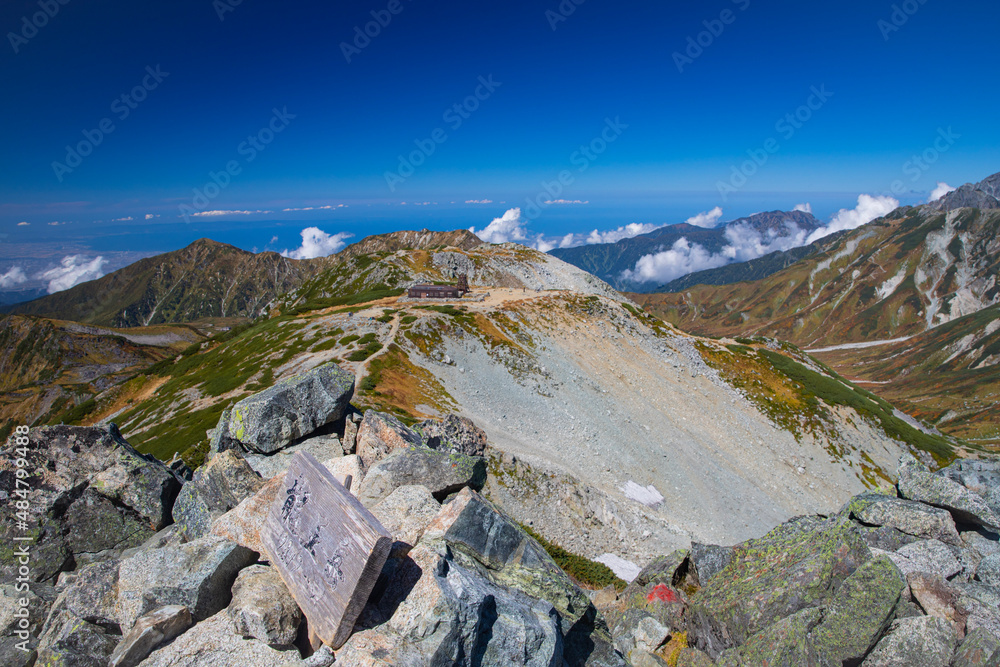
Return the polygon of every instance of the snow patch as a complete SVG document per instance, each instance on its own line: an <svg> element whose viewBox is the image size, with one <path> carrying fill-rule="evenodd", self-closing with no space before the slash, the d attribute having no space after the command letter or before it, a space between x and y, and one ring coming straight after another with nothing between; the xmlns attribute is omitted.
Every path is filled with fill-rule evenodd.
<svg viewBox="0 0 1000 667"><path fill-rule="evenodd" d="M652 484L644 488L630 479L621 489L626 497L641 503L649 507L654 508L663 503L664 498Z"/></svg>
<svg viewBox="0 0 1000 667"><path fill-rule="evenodd" d="M613 554L606 553L594 559L594 560L605 565L612 570L617 577L628 582L632 582L640 573L642 568L638 565Z"/></svg>
<svg viewBox="0 0 1000 667"><path fill-rule="evenodd" d="M904 265L897 274L883 283L877 290L877 295L879 302L891 296L899 286L905 279L906 275L906 268Z"/></svg>

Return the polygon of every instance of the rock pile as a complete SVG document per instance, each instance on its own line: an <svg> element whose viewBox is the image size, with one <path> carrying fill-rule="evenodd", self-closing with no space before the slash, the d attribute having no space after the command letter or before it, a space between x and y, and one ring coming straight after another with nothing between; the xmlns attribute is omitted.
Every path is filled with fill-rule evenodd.
<svg viewBox="0 0 1000 667"><path fill-rule="evenodd" d="M542 546L480 492L487 478L485 435L470 422L457 417L408 427L386 413L350 414L350 386L335 368L321 367L275 391L248 400L240 428L233 428L235 410L221 419L212 458L193 475L137 453L111 428L51 427L32 430L26 460L32 513L28 591L17 587L19 558L8 548L16 532L14 503L0 505L5 541L0 560L0 666L175 667L191 665L278 667L467 665L866 665L1000 665L1000 492L1000 464L964 460L934 474L909 455L900 462L898 488L856 496L834 516L798 517L762 536L732 547L699 544L655 559L623 590L586 591L559 568ZM282 485L288 452L304 449L330 454L323 464L351 490L397 540L349 641L335 652L313 644L306 619L263 549L259 531ZM15 486L11 443L0 452L0 489L8 501ZM253 422L250 415L283 415L287 428ZM14 616L26 600L27 617Z"/></svg>

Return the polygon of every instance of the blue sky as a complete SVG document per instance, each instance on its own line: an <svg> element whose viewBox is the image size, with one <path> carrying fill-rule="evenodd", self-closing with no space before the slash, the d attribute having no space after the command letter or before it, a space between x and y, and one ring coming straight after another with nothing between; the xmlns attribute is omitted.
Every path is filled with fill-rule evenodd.
<svg viewBox="0 0 1000 667"><path fill-rule="evenodd" d="M924 199L939 181L957 185L1000 171L996 33L1000 9L995 2L969 1L860 2L816 3L756 0L719 0L708 3L559 1L485 3L370 0L346 3L246 0L100 0L7 0L0 9L0 84L5 93L0 115L5 132L0 163L0 230L8 244L67 238L94 250L169 250L203 234L255 248L293 244L306 223L357 235L405 227L481 227L570 174L556 199L587 203L549 205L531 224L533 231L556 235L641 222L663 225L721 205L725 219L809 201L821 219L856 203L857 195L887 193L895 180L905 185L904 204ZM768 155L739 188L724 197L719 188L746 159ZM954 138L932 163L915 167L910 158L932 148L942 129ZM180 206L205 211L266 211L183 222ZM610 125L618 132L601 153L580 153ZM344 51L374 15L383 20L375 36ZM96 143L75 167L66 146ZM201 202L194 190L214 192L211 174L226 185ZM399 169L415 152L419 167ZM52 17L36 17L46 4Z"/></svg>

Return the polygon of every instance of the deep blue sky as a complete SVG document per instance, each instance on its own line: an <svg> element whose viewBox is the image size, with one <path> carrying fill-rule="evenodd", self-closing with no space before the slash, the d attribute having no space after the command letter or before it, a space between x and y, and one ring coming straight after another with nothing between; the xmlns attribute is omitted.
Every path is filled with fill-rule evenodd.
<svg viewBox="0 0 1000 667"><path fill-rule="evenodd" d="M340 47L389 0L338 3L244 0L221 20L211 0L71 0L15 53L8 35L0 45L0 119L5 134L0 151L0 228L9 242L40 240L42 234L74 234L99 251L114 231L93 221L132 216L127 229L156 245L156 225L179 222L177 205L192 202L193 191L235 159L242 171L207 209L276 211L247 220L287 220L283 240L293 241L303 220L323 220L327 230L380 231L396 226L483 226L570 168L575 178L560 197L591 203L554 208L533 223L537 231L559 233L638 222L673 222L720 204L729 219L765 208L789 208L807 199L822 218L866 193L884 193L899 178L921 198L941 180L956 186L1000 171L998 4L992 0L910 0L917 11L885 39L878 21L892 21L893 2L851 0L833 3L767 0L688 2L586 0L553 30L545 11L559 11L559 0L490 2L399 0L402 11L348 64ZM735 196L723 203L716 185L771 136L781 146ZM383 175L439 127L449 138L392 193ZM51 165L107 117L116 128L60 183ZM608 117L629 126L583 174L576 171L571 154L600 134ZM249 164L237 147L269 123L274 109L286 109L297 117ZM734 19L681 74L672 58L726 9ZM170 73L124 121L111 109L114 100L143 81L148 65ZM477 78L491 76L502 85L454 131L442 114L477 90ZM775 122L806 102L814 85L834 93L790 139L782 137ZM939 128L950 128L961 137L914 181L905 166L910 157L933 145ZM0 31L21 33L23 18L39 11L38 0L5 0L0 7ZM282 208L348 204L337 212L288 212ZM202 234L182 225L167 245ZM401 213L403 201L439 203ZM238 220L224 233L238 242ZM46 227L55 220L76 226ZM484 198L493 205L465 205Z"/></svg>

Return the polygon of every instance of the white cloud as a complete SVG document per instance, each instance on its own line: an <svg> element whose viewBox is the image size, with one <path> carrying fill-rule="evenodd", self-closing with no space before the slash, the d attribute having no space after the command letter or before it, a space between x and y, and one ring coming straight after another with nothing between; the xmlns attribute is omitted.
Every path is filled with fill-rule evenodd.
<svg viewBox="0 0 1000 667"><path fill-rule="evenodd" d="M807 203L802 203L795 206L793 210L795 211L804 212L811 214L813 213L810 203L806 202Z"/></svg>
<svg viewBox="0 0 1000 667"><path fill-rule="evenodd" d="M527 239L526 225L528 221L522 217L522 212L520 208L513 208L506 211L501 218L496 218L484 229L477 231L473 226L468 230L487 243L502 243L514 241L523 241Z"/></svg>
<svg viewBox="0 0 1000 667"><path fill-rule="evenodd" d="M301 231L302 243L300 248L290 251L286 249L279 254L292 259L309 259L328 256L337 252L345 246L345 239L350 238L353 234L346 232L330 235L316 227L309 227Z"/></svg>
<svg viewBox="0 0 1000 667"><path fill-rule="evenodd" d="M484 199L480 200L466 200L465 203L468 204L491 204L494 202L491 200L487 199Z"/></svg>
<svg viewBox="0 0 1000 667"><path fill-rule="evenodd" d="M233 215L242 215L265 214L273 213L273 211L261 210L252 211L246 210L242 211L238 210L213 210L209 211L194 212L191 217L215 217Z"/></svg>
<svg viewBox="0 0 1000 667"><path fill-rule="evenodd" d="M122 221L130 221L134 220L134 218L130 216L129 217L125 217L114 219L112 219L113 222Z"/></svg>
<svg viewBox="0 0 1000 667"><path fill-rule="evenodd" d="M150 220L160 216L157 215L151 214L145 214L145 220Z"/></svg>
<svg viewBox="0 0 1000 667"><path fill-rule="evenodd" d="M328 205L312 207L294 208L288 208L282 209L282 212L297 212L302 211L325 210L331 210L348 207L344 204L339 204L337 205Z"/></svg>
<svg viewBox="0 0 1000 667"><path fill-rule="evenodd" d="M17 223L17 226L30 226L31 223L24 221Z"/></svg>
<svg viewBox="0 0 1000 667"><path fill-rule="evenodd" d="M952 191L957 189L943 182L938 182L936 187L932 191L928 200L928 202L932 202L936 201Z"/></svg>
<svg viewBox="0 0 1000 667"><path fill-rule="evenodd" d="M819 239L840 231L855 229L889 213L899 207L899 201L889 196L881 196L875 197L865 194L858 196L858 205L853 209L842 209L834 216L829 224L814 231L805 242L811 243Z"/></svg>
<svg viewBox="0 0 1000 667"><path fill-rule="evenodd" d="M647 255L639 259L634 269L623 271L623 279L639 282L653 282L664 283L696 271L723 266L731 261L721 254L712 254L699 244L692 244L684 237L675 242L670 249Z"/></svg>
<svg viewBox="0 0 1000 667"><path fill-rule="evenodd" d="M776 251L784 251L804 245L808 233L791 222L786 222L780 230L770 229L763 234L744 223L728 226L724 232L728 243L722 250L720 254L733 261L742 262L757 258Z"/></svg>
<svg viewBox="0 0 1000 667"><path fill-rule="evenodd" d="M280 238L276 235L273 235L268 245L276 243L279 239Z"/></svg>
<svg viewBox="0 0 1000 667"><path fill-rule="evenodd" d="M101 256L89 260L79 255L71 255L63 258L59 266L40 273L35 277L47 282L47 290L49 294L65 290L83 282L95 280L103 276L103 268L107 261Z"/></svg>
<svg viewBox="0 0 1000 667"><path fill-rule="evenodd" d="M700 213L686 220L686 223L697 227L710 228L714 227L723 214L723 210L718 206L709 211Z"/></svg>
<svg viewBox="0 0 1000 667"><path fill-rule="evenodd" d="M28 279L23 269L18 266L14 266L4 274L0 274L0 288L7 289L26 282Z"/></svg>
<svg viewBox="0 0 1000 667"><path fill-rule="evenodd" d="M600 232L595 229L586 237L586 244L614 243L627 238L631 238L639 235L651 232L663 226L661 225L646 223L631 223L611 231Z"/></svg>
<svg viewBox="0 0 1000 667"><path fill-rule="evenodd" d="M584 205L589 204L589 201L573 200L557 199L559 200L548 200L544 202L547 205Z"/></svg>

